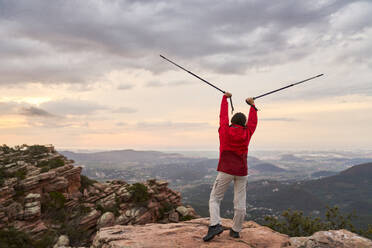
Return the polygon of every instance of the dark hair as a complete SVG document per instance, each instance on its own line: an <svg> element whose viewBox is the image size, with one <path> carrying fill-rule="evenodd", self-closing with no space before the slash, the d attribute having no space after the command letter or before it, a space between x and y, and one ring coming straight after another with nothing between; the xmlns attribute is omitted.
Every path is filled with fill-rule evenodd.
<svg viewBox="0 0 372 248"><path fill-rule="evenodd" d="M246 117L243 113L239 112L235 114L234 115L231 119L231 123L234 124L239 125L245 127L247 118Z"/></svg>

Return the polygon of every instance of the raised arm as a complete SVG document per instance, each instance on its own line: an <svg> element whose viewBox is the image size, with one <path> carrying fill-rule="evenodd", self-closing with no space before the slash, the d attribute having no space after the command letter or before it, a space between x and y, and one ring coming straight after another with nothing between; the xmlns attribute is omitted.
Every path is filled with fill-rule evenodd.
<svg viewBox="0 0 372 248"><path fill-rule="evenodd" d="M248 118L247 127L249 131L251 136L252 136L257 126L258 119L257 117L257 113L254 102L253 98L247 98L246 101L247 103L251 104L251 106Z"/></svg>
<svg viewBox="0 0 372 248"><path fill-rule="evenodd" d="M223 96L221 103L220 112L220 127L228 127L229 125L228 107L227 97L231 97L231 93L226 92Z"/></svg>

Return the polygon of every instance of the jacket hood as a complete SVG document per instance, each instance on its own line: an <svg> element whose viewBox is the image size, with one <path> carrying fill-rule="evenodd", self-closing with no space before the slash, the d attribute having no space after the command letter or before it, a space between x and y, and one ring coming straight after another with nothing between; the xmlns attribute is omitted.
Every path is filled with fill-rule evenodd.
<svg viewBox="0 0 372 248"><path fill-rule="evenodd" d="M246 127L243 127L239 125L234 124L229 127L229 138L230 142L237 144L241 143L247 139L248 132L247 131Z"/></svg>

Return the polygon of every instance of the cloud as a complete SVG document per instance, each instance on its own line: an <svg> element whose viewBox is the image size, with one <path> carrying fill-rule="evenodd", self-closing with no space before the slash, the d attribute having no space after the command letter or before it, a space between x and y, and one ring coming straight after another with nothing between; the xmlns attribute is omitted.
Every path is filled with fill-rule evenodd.
<svg viewBox="0 0 372 248"><path fill-rule="evenodd" d="M0 115L17 114L17 112L20 106L20 104L15 102L0 102Z"/></svg>
<svg viewBox="0 0 372 248"><path fill-rule="evenodd" d="M184 130L191 129L200 129L209 128L212 126L208 123L204 122L182 122L162 121L154 122L156 121L152 122L138 122L135 127L142 129L142 130L151 129L161 130L176 129L180 129Z"/></svg>
<svg viewBox="0 0 372 248"><path fill-rule="evenodd" d="M127 123L123 122L117 122L116 125L117 126L121 127L126 126L127 126Z"/></svg>
<svg viewBox="0 0 372 248"><path fill-rule="evenodd" d="M191 82L185 81L178 81L166 82L154 81L150 81L145 84L146 87L176 87L181 86L194 84L195 82L191 80L189 81Z"/></svg>
<svg viewBox="0 0 372 248"><path fill-rule="evenodd" d="M28 117L52 118L57 117L57 116L43 109L24 102L16 102L10 101L8 102L0 102L0 115L20 115Z"/></svg>
<svg viewBox="0 0 372 248"><path fill-rule="evenodd" d="M42 109L35 107L29 106L31 107L24 107L20 110L20 114L23 115L31 117L56 117L56 116Z"/></svg>
<svg viewBox="0 0 372 248"><path fill-rule="evenodd" d="M127 84L123 83L124 84L120 84L117 88L117 89L122 90L129 90L133 88L135 86L131 84Z"/></svg>
<svg viewBox="0 0 372 248"><path fill-rule="evenodd" d="M85 100L67 99L59 99L61 100L57 100L45 102L40 105L42 108L53 113L56 113L60 115L89 115L94 113L100 110L106 110L109 108L108 107L94 102Z"/></svg>
<svg viewBox="0 0 372 248"><path fill-rule="evenodd" d="M111 112L116 113L133 113L137 112L137 110L133 108L127 107L121 107L116 109L115 109Z"/></svg>
<svg viewBox="0 0 372 248"><path fill-rule="evenodd" d="M296 122L300 120L293 118L277 117L279 118L261 118L260 121L272 121L277 122L275 121L284 122Z"/></svg>
<svg viewBox="0 0 372 248"><path fill-rule="evenodd" d="M192 65L220 73L243 73L250 69L279 65L305 58L320 48L330 48L343 42L338 36L361 32L372 25L368 20L371 13L371 3L366 1L334 0L299 1L295 0L280 1L172 1L168 0L150 1L48 1L44 0L26 1L0 0L0 52L2 56L0 60L0 84L39 82L46 84L55 83L89 83L104 79L104 75L114 70L140 68L156 73L175 69L161 62L158 53L162 52L181 62L187 61ZM367 55L359 54L352 57L367 57Z"/></svg>
<svg viewBox="0 0 372 248"><path fill-rule="evenodd" d="M163 87L164 85L164 84L158 81L150 81L146 83L145 86L148 87Z"/></svg>

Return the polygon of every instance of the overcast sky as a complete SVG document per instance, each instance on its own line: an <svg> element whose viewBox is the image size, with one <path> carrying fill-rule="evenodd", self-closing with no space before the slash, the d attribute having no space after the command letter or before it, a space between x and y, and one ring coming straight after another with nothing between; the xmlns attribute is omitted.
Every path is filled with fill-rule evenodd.
<svg viewBox="0 0 372 248"><path fill-rule="evenodd" d="M326 75L317 79L257 100L259 123L249 149L261 150L266 149L284 150L293 149L372 149L372 1L330 0L313 0L309 1L287 0L282 1L238 0L139 1L0 0L0 143L11 145L24 144L54 144L57 148L118 149L125 148L167 150L218 150L218 118L221 93L160 58L159 54L166 56L221 88L232 93L236 111L247 113L249 109L243 100L321 73Z"/></svg>

